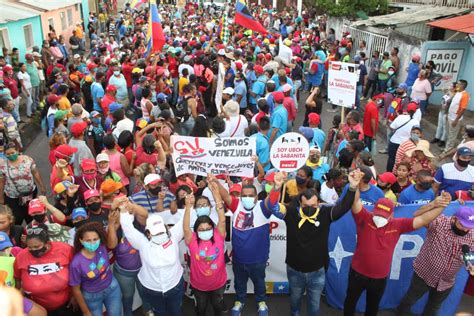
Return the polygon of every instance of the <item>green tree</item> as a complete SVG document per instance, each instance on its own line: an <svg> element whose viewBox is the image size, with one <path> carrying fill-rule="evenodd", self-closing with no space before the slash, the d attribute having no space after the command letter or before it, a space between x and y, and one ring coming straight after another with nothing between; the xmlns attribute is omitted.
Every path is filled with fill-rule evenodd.
<svg viewBox="0 0 474 316"><path fill-rule="evenodd" d="M358 11L363 11L369 15L378 14L382 14L386 12L388 8L388 0L339 0L337 4L335 0L305 0L305 4L308 6L315 6L324 13L334 16L342 16L351 17L355 16Z"/></svg>

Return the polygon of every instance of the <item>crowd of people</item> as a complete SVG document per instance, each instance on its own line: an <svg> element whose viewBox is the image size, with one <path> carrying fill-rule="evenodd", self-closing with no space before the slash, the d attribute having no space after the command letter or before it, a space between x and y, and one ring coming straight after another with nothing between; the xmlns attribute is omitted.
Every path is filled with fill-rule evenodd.
<svg viewBox="0 0 474 316"><path fill-rule="evenodd" d="M187 281L191 285L196 315L205 315L208 308L218 316L228 309L235 316L241 315L246 303L248 279L253 283L258 316L267 315L265 275L270 248L270 222L273 216L286 222L286 259L291 315L301 315L302 296L307 293L307 315L318 315L329 262L328 246L329 226L350 211L357 226L357 243L350 270L343 315L354 315L358 298L366 291L366 315L376 315L385 289L396 244L401 234L428 226L426 240L413 264L414 272L411 286L397 309L402 316L428 291L429 297L423 313L434 316L454 286L457 272L465 267L471 275L465 292L474 295L474 264L463 259L464 246L474 249L474 207L463 205L474 198L474 125L465 125L462 117L470 102L465 79L454 83L444 96L435 140L424 140L421 118L427 110L433 86L440 78L432 61L422 63L419 55L412 56L408 69L402 69L396 46L389 52L368 51L365 42L352 38L350 33L336 34L312 7L299 16L293 8L281 12L261 7L251 7L252 15L270 32L262 35L234 24L230 7L229 20L221 24L222 8L187 2L184 11L170 5L160 5L160 16L166 42L161 51L150 51L146 38L150 11L144 7L132 8L129 4L115 15L108 15L106 6L97 16L91 12L87 31L79 21L68 44L52 27L42 46L25 53L4 48L0 61L1 150L0 169L0 269L0 283L22 290L24 315L103 315L131 315L136 288L141 299L143 311L149 315L180 315ZM254 177L177 174L171 158L171 139L173 135L200 137L255 137L256 155L248 158L255 163ZM360 74L354 108L342 117L336 113L330 125L321 121L326 105L328 64L334 60L357 64ZM25 154L20 135L20 104L25 104L27 118L39 117L49 144L50 178L45 182L34 159ZM276 170L270 160L270 148L278 137L290 131L300 133L311 145L305 166L290 174ZM376 139L383 124L387 132L387 166L375 166ZM224 301L229 261L232 265L235 299L229 309ZM395 217L397 205L420 204L411 218ZM453 200L461 204L451 217L441 213ZM282 58L278 38L292 51L292 59ZM429 148L435 142L444 149L438 160ZM184 265L178 245L185 243L187 253ZM190 271L189 281L183 278L183 265ZM407 81L397 83L397 78L406 71ZM169 216L179 218L170 225L165 221ZM228 25L228 35L222 37L223 25ZM303 124L299 125L298 113L304 112ZM225 221L230 212L232 217L228 228ZM329 104L328 112L340 111Z"/></svg>

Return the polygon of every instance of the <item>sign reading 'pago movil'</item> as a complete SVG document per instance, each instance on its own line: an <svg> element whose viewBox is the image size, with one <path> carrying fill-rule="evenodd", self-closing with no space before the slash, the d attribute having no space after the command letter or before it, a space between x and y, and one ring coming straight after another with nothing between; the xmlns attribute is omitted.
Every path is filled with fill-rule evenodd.
<svg viewBox="0 0 474 316"><path fill-rule="evenodd" d="M308 142L304 136L300 134L291 132L293 133L286 133L277 138L274 142L270 151L270 158L273 166L280 171L291 172L295 171L304 166L309 156L309 146Z"/></svg>
<svg viewBox="0 0 474 316"><path fill-rule="evenodd" d="M426 60L432 60L435 64L435 72L441 74L442 76L441 80L435 84L435 90L442 90L449 89L451 84L457 80L458 80L458 77L463 57L463 49L428 49L426 52Z"/></svg>

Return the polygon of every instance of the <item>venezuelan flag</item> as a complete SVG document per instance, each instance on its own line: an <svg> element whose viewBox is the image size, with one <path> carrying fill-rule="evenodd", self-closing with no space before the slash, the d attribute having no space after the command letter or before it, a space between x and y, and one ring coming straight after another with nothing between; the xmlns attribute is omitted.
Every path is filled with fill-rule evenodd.
<svg viewBox="0 0 474 316"><path fill-rule="evenodd" d="M150 0L150 10L148 27L146 39L147 41L147 55L161 50L165 43L165 38L158 11L157 7L156 0Z"/></svg>
<svg viewBox="0 0 474 316"><path fill-rule="evenodd" d="M268 33L264 26L254 19L249 10L246 4L245 0L237 0L236 6L235 23L239 24L244 27L260 33L264 34Z"/></svg>

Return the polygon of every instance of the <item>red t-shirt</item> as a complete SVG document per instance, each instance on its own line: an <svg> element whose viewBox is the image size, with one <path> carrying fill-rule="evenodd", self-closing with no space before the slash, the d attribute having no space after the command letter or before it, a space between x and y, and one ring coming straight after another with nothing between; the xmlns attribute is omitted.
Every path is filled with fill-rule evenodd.
<svg viewBox="0 0 474 316"><path fill-rule="evenodd" d="M285 97L283 103L284 107L287 109L288 115L288 121L291 122L295 120L296 116L296 109L295 105L294 100L292 97L288 96L289 97Z"/></svg>
<svg viewBox="0 0 474 316"><path fill-rule="evenodd" d="M58 171L56 166L54 165L53 164L50 178L50 183L52 191L54 191L54 188L56 184L64 180L58 177L57 172ZM73 177L74 173L72 166L69 164L67 167L68 175Z"/></svg>
<svg viewBox="0 0 474 316"><path fill-rule="evenodd" d="M133 64L129 63L123 63L122 66L122 73L124 76L127 84L127 88L131 88L133 84L132 79L132 73L134 66Z"/></svg>
<svg viewBox="0 0 474 316"><path fill-rule="evenodd" d="M71 296L69 284L69 265L73 256L73 249L70 245L60 242L51 242L51 247L49 251L39 258L32 256L28 249L23 249L17 256L14 265L14 277L21 280L24 291L30 294L31 299L50 311L54 310L59 308L68 302Z"/></svg>
<svg viewBox="0 0 474 316"><path fill-rule="evenodd" d="M15 79L8 77L4 77L4 85L9 89L10 89L11 94L10 92L12 98L15 99L19 96L18 85L17 81Z"/></svg>
<svg viewBox="0 0 474 316"><path fill-rule="evenodd" d="M141 146L136 149L136 155L135 166L139 166L143 163L149 163L154 166L158 165L157 164L158 155L157 153L147 154L144 150L142 146Z"/></svg>
<svg viewBox="0 0 474 316"><path fill-rule="evenodd" d="M413 225L413 218L394 218L385 226L381 228L377 228L373 222L373 215L364 208L357 214L352 213L356 224L357 234L357 242L355 251L352 262L352 268L357 272L370 278L379 279L386 278L390 272L390 268L395 247L401 234L409 232L414 230Z"/></svg>
<svg viewBox="0 0 474 316"><path fill-rule="evenodd" d="M109 94L105 94L103 98L102 99L101 106L103 111L103 115L106 116L109 114L109 105L112 103L116 102L115 97Z"/></svg>
<svg viewBox="0 0 474 316"><path fill-rule="evenodd" d="M370 102L366 105L365 109L363 125L363 132L365 136L373 137L374 136L374 132L372 131L371 124L371 120L375 118L376 125L375 129L378 130L379 118L378 108L374 102Z"/></svg>

